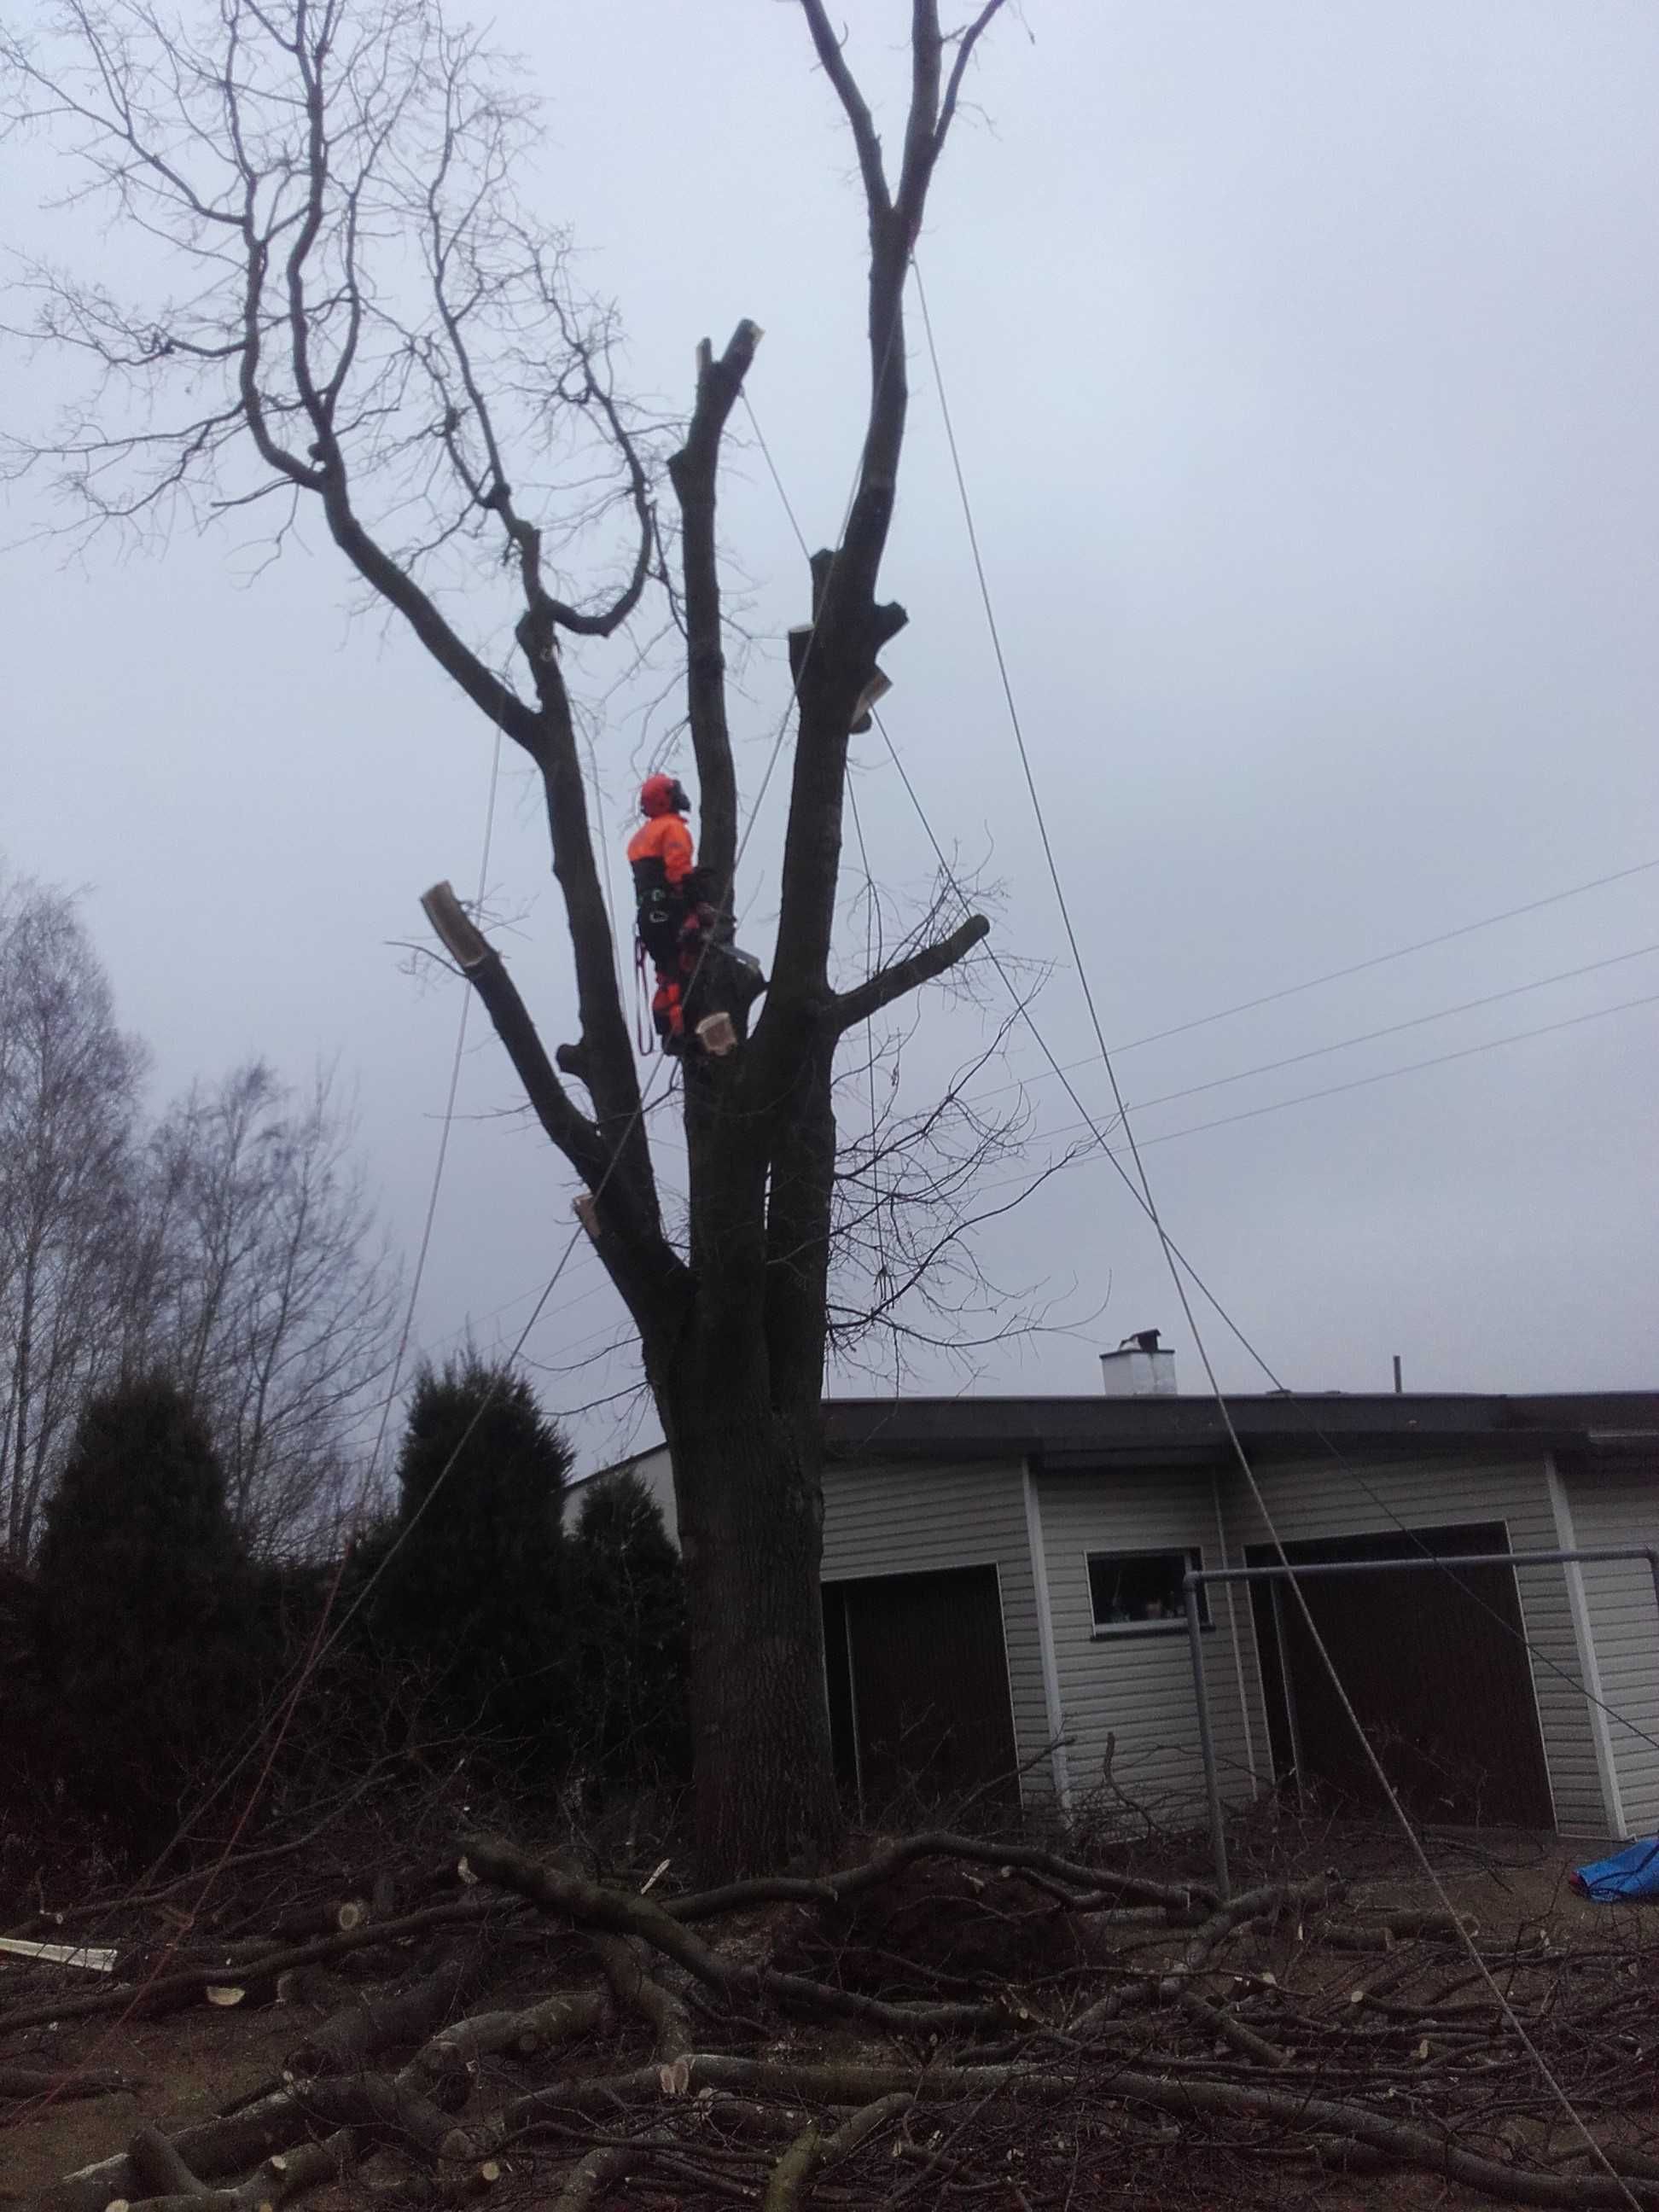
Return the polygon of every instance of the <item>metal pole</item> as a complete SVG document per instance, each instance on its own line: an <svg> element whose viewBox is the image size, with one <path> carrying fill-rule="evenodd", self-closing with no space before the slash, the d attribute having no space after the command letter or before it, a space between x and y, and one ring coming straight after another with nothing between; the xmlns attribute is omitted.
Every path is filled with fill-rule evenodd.
<svg viewBox="0 0 1659 2212"><path fill-rule="evenodd" d="M1371 1575L1501 1565L1516 1569L1576 1562L1584 1564L1643 1559L1652 1562L1659 1554L1659 1547L1630 1546L1583 1547L1567 1550L1532 1550L1464 1554L1430 1553L1419 1558L1367 1560L1311 1561L1285 1567L1280 1565L1189 1571L1199 1586L1355 1574Z"/></svg>
<svg viewBox="0 0 1659 2212"><path fill-rule="evenodd" d="M1199 1583L1194 1571L1188 1571L1183 1585L1188 1631L1213 1859L1219 1899L1225 1900L1231 1893L1224 1826L1224 1817L1212 1729L1204 1665Z"/></svg>
<svg viewBox="0 0 1659 2212"><path fill-rule="evenodd" d="M1659 1546L1585 1547L1474 1554L1431 1555L1419 1559L1367 1561L1319 1561L1297 1565L1188 1571L1182 1580L1212 1839L1218 1888L1223 1899L1230 1893L1223 1812L1205 1680L1199 1592L1212 1584L1273 1583L1300 1577L1447 1570L1490 1565L1524 1566L1646 1560L1653 1583L1656 1605L1659 1608Z"/></svg>
<svg viewBox="0 0 1659 2212"><path fill-rule="evenodd" d="M1401 1395L1403 1391L1401 1356L1396 1353L1393 1358L1394 1391L1395 1395Z"/></svg>

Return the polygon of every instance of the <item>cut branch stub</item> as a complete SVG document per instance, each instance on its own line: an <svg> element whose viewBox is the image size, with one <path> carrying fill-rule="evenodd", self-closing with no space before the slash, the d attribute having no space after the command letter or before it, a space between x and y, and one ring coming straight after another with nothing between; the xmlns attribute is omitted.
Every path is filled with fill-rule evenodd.
<svg viewBox="0 0 1659 2212"><path fill-rule="evenodd" d="M862 735L871 728L874 708L892 688L890 680L878 665L872 665L871 672L854 701L849 726L849 734ZM815 630L812 624L793 627L787 635L793 689L798 693L803 686L811 659Z"/></svg>
<svg viewBox="0 0 1659 2212"><path fill-rule="evenodd" d="M465 912L447 880L433 886L422 895L421 904L440 939L463 972L471 975L489 959L491 947Z"/></svg>
<svg viewBox="0 0 1659 2212"><path fill-rule="evenodd" d="M969 915L951 935L877 971L862 984L836 997L830 1016L836 1029L843 1030L871 1018L888 1005L948 971L989 933L990 922L983 915Z"/></svg>
<svg viewBox="0 0 1659 2212"><path fill-rule="evenodd" d="M483 1002L545 1133L592 1188L608 1179L611 1161L597 1129L579 1110L561 1082L520 995L499 955L466 914L447 881L429 888L420 902L436 933Z"/></svg>

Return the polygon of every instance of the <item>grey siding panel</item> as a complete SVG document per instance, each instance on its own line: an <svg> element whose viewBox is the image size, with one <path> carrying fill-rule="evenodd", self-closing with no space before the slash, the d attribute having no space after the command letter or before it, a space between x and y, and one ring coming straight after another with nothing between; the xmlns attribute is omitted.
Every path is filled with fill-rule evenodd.
<svg viewBox="0 0 1659 2212"><path fill-rule="evenodd" d="M832 1463L824 1472L824 1542L822 1574L825 1583L856 1577L927 1571L991 1562L999 1571L1012 1703L1019 1759L1040 1761L1021 1778L1027 1797L1049 1788L1048 1763L1039 1757L1049 1740L1034 1583L1025 1519L1023 1460L957 1466L910 1462L855 1466Z"/></svg>
<svg viewBox="0 0 1659 2212"><path fill-rule="evenodd" d="M666 1533L678 1549L678 1522L671 1460L667 1446L662 1443L629 1459L577 1476L567 1486L565 1526L573 1530L586 1489L592 1483L610 1475L629 1473L641 1480L662 1512Z"/></svg>
<svg viewBox="0 0 1659 2212"><path fill-rule="evenodd" d="M1617 1715L1659 1740L1659 1612L1647 1563L1639 1561L1587 1564L1581 1569L1590 1629L1599 1664L1603 1701ZM1588 1470L1566 1475L1575 1534L1580 1547L1659 1544L1659 1464ZM1626 1832L1647 1837L1659 1831L1659 1747L1609 1717L1607 1735L1618 1776Z"/></svg>
<svg viewBox="0 0 1659 2212"><path fill-rule="evenodd" d="M678 1537L677 1505L670 1452L665 1444L641 1456L634 1465L633 1472L641 1480L661 1510L668 1538L678 1546Z"/></svg>
<svg viewBox="0 0 1659 2212"><path fill-rule="evenodd" d="M1287 1540L1387 1532L1401 1523L1413 1528L1487 1520L1504 1522L1512 1550L1557 1548L1559 1537L1542 1457L1498 1464L1438 1460L1413 1465L1320 1462L1256 1467L1256 1477L1280 1537ZM1516 1571L1558 1828L1570 1833L1604 1833L1603 1799L1564 1569L1553 1567ZM1241 1480L1231 1482L1226 1498L1230 1542L1240 1547L1267 1540L1267 1530ZM1401 1576L1401 1632L1409 1632L1410 1577ZM1360 1480L1385 1503L1367 1495Z"/></svg>
<svg viewBox="0 0 1659 2212"><path fill-rule="evenodd" d="M1075 1807L1103 1786L1103 1763L1111 1743L1113 1782L1164 1824L1177 1826L1202 1814L1202 1775L1188 1642L1183 1632L1095 1636L1085 1560L1090 1552L1199 1549L1204 1567L1222 1565L1212 1480L1207 1472L1112 1473L1046 1474L1036 1480L1054 1628L1054 1650ZM1253 1765L1267 1781L1265 1729L1247 1718L1238 1691L1241 1668L1260 1707L1260 1687L1248 1603L1237 1607L1238 1663L1235 1664L1233 1591L1224 1587L1211 1592L1213 1628L1204 1635L1206 1674L1218 1758L1225 1793L1237 1801L1254 1793Z"/></svg>

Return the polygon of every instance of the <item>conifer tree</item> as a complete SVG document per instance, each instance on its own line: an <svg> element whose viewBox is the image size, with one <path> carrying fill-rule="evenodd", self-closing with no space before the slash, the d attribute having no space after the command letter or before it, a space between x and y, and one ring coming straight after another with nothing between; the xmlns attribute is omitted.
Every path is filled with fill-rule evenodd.
<svg viewBox="0 0 1659 2212"><path fill-rule="evenodd" d="M623 1469L586 1487L568 1551L568 1597L577 1755L607 1781L682 1779L690 1761L684 1583L679 1556L666 1532L660 1510L639 1476Z"/></svg>
<svg viewBox="0 0 1659 2212"><path fill-rule="evenodd" d="M181 1389L163 1373L119 1383L87 1403L47 1516L40 1558L40 1650L44 1687L52 1706L58 1770L76 1799L105 1822L117 1849L147 1853L170 1838L196 1782L245 1717L256 1659L248 1625L246 1567L227 1509L224 1477L207 1430Z"/></svg>
<svg viewBox="0 0 1659 2212"><path fill-rule="evenodd" d="M572 1455L522 1376L492 1366L471 1352L439 1370L425 1366L416 1379L398 1467L400 1499L396 1544L382 1577L374 1620L382 1641L427 1670L454 1726L513 1743L538 1764L558 1758L566 1745L563 1635L561 1615L563 1488Z"/></svg>

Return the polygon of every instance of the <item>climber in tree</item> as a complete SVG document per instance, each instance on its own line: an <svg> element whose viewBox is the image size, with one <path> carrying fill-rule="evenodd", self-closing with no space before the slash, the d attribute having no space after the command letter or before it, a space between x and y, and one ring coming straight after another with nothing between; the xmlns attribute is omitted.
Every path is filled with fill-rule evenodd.
<svg viewBox="0 0 1659 2212"><path fill-rule="evenodd" d="M627 856L633 872L636 900L636 960L642 975L644 957L648 955L655 968L656 988L651 1001L652 1018L664 1053L681 1054L685 1043L684 993L696 969L702 933L702 917L691 831L684 817L691 803L678 780L659 772L647 778L639 793L643 821L629 842Z"/></svg>

